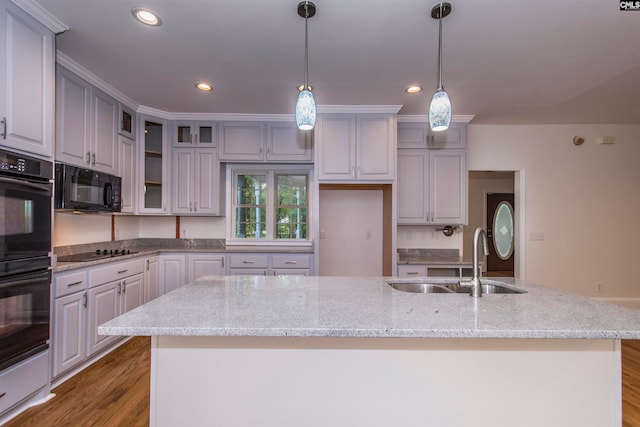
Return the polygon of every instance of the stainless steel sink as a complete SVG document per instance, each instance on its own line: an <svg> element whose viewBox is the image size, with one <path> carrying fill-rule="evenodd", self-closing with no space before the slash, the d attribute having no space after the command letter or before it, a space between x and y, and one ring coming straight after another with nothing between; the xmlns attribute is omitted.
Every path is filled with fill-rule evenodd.
<svg viewBox="0 0 640 427"><path fill-rule="evenodd" d="M405 292L431 294L431 293L446 294L453 294L460 293L471 294L471 286L464 282L454 281L440 281L418 282L414 280L410 281L392 281L386 282L394 289ZM482 294L523 294L528 292L523 290L505 286L493 281L487 280L482 284Z"/></svg>
<svg viewBox="0 0 640 427"><path fill-rule="evenodd" d="M425 283L396 282L387 282L391 287L400 291L406 292L417 293L456 293L453 290L448 288L444 285Z"/></svg>

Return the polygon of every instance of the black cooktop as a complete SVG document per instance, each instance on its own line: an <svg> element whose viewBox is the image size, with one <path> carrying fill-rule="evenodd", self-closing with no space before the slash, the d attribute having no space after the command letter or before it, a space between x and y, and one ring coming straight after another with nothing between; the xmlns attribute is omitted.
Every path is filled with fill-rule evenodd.
<svg viewBox="0 0 640 427"><path fill-rule="evenodd" d="M60 256L57 257L57 262L84 262L107 258L120 257L118 256L133 254L137 253L136 251L132 251L128 249L120 249L110 250L104 249L102 250L97 250L94 252L89 252L70 255Z"/></svg>

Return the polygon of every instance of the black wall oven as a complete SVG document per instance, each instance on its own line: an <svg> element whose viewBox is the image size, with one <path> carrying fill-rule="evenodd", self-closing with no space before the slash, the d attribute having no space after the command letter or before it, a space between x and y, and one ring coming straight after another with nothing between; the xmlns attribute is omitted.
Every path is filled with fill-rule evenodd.
<svg viewBox="0 0 640 427"><path fill-rule="evenodd" d="M50 264L53 166L51 162L0 150L0 244L0 370L12 365L48 347L49 333L49 317L51 274Z"/></svg>

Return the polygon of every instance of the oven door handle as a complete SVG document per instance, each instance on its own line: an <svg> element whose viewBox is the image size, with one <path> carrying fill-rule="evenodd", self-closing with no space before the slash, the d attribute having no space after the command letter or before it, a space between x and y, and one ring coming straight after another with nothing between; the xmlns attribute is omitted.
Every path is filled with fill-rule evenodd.
<svg viewBox="0 0 640 427"><path fill-rule="evenodd" d="M0 182L12 184L20 186L24 186L44 192L51 193L50 185L33 183L28 181L13 178L5 177L0 177Z"/></svg>
<svg viewBox="0 0 640 427"><path fill-rule="evenodd" d="M30 275L30 277L26 278L7 281L0 281L0 289L6 288L17 285L26 285L35 284L40 282L44 279L49 279L49 273L50 272L46 271L36 276Z"/></svg>

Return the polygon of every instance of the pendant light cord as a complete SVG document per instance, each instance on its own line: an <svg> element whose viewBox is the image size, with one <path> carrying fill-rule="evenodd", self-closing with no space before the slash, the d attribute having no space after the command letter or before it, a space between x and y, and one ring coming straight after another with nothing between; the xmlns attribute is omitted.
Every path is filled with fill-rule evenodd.
<svg viewBox="0 0 640 427"><path fill-rule="evenodd" d="M443 12L442 7L442 3L440 3L439 20L439 34L438 57L438 90L443 90L442 81L442 18Z"/></svg>
<svg viewBox="0 0 640 427"><path fill-rule="evenodd" d="M305 52L304 75L304 90L308 90L308 14L309 16L308 9L308 0L305 4Z"/></svg>

